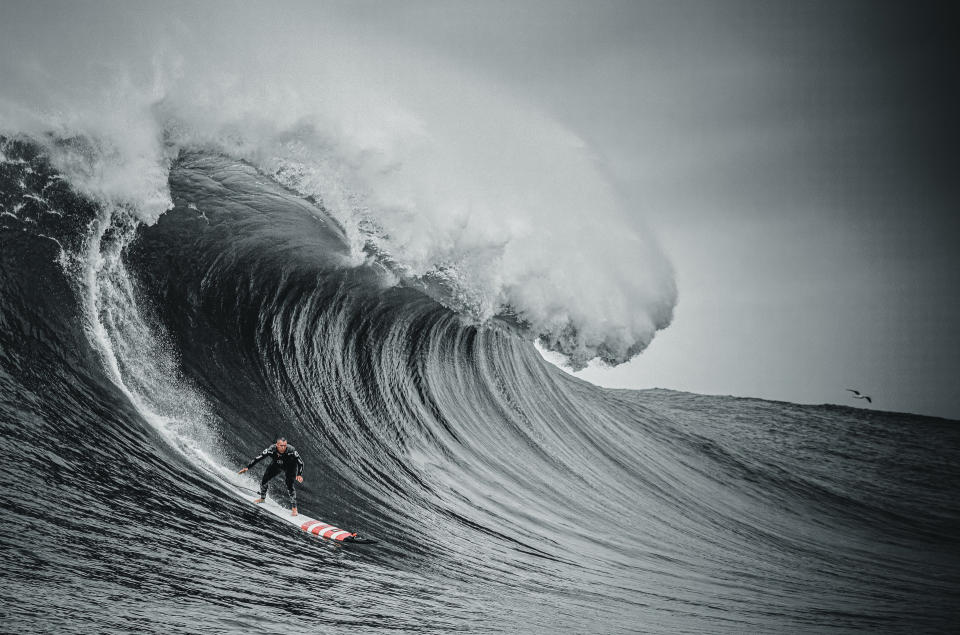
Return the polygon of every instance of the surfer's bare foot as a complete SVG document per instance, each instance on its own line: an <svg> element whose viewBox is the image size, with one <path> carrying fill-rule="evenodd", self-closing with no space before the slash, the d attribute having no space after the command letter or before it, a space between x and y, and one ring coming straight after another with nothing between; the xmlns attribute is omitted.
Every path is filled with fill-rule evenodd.
<svg viewBox="0 0 960 635"><path fill-rule="evenodd" d="M252 501L255 503L262 503L264 502L264 498L259 498Z"/></svg>
<svg viewBox="0 0 960 635"><path fill-rule="evenodd" d="M296 507L295 506L292 510L291 516L296 516L298 515L298 511Z"/></svg>

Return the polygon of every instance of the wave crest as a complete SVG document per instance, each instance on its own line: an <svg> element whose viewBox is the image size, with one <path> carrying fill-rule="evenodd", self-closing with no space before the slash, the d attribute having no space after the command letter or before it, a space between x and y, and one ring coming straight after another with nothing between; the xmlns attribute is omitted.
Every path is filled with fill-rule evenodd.
<svg viewBox="0 0 960 635"><path fill-rule="evenodd" d="M596 357L615 365L639 353L670 320L677 295L672 269L653 236L641 227L606 178L588 144L545 112L515 98L489 82L406 51L389 63L373 43L360 47L332 35L307 62L289 65L290 51L278 49L275 57L251 61L208 50L211 45L187 34L177 41L149 42L120 69L105 83L97 50L75 51L89 63L69 66L69 77L47 60L45 84L7 77L20 98L0 100L0 119L7 134L27 133L44 140L56 166L81 191L107 203L131 208L149 225L172 205L168 181L171 162L184 151L203 149L245 160L270 177L315 202L339 222L347 235L354 265L376 257L388 262L399 277L448 290L436 299L480 323L502 315L512 315L548 348L564 354L575 369Z"/></svg>

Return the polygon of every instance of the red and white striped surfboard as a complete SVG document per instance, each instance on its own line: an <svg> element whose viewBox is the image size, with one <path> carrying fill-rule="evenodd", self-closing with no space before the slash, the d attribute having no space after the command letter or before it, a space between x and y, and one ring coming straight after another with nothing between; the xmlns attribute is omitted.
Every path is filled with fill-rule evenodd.
<svg viewBox="0 0 960 635"><path fill-rule="evenodd" d="M301 515L294 517L287 517L290 522L299 526L301 530L316 536L335 541L360 544L372 544L376 542L375 540L360 538L355 533L340 529L328 523Z"/></svg>

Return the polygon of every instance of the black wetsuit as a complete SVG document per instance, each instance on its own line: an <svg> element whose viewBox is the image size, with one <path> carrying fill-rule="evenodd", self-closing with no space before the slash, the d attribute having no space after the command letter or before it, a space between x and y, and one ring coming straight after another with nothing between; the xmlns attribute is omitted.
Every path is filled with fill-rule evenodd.
<svg viewBox="0 0 960 635"><path fill-rule="evenodd" d="M267 448L257 456L247 465L248 470L263 459L270 458L271 462L262 477L260 487L260 498L265 498L269 481L280 473L285 471L285 482L293 507L297 507L296 494L294 486L296 476L302 475L304 464L295 447L288 444L285 452L281 453L277 450L276 443Z"/></svg>

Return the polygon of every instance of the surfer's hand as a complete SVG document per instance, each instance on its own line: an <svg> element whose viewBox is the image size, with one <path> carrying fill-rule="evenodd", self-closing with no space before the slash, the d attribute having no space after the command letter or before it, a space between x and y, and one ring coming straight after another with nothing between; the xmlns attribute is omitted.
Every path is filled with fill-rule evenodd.
<svg viewBox="0 0 960 635"><path fill-rule="evenodd" d="M302 483L303 481L303 477L300 475L299 474L296 478L296 479L298 483Z"/></svg>
<svg viewBox="0 0 960 635"><path fill-rule="evenodd" d="M244 467L246 468L241 469L238 473L238 474L242 474L248 471L248 468Z"/></svg>

